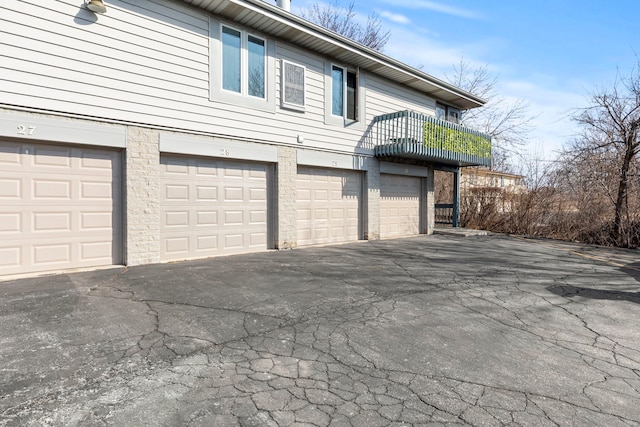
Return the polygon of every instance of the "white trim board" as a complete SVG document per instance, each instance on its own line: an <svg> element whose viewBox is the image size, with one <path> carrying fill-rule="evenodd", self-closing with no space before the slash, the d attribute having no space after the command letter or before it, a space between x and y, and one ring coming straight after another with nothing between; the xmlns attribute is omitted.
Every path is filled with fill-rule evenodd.
<svg viewBox="0 0 640 427"><path fill-rule="evenodd" d="M384 162L380 162L380 174L389 174L410 176L423 177L429 177L430 169L426 167L396 163L386 162L382 161Z"/></svg>
<svg viewBox="0 0 640 427"><path fill-rule="evenodd" d="M38 141L59 142L64 143L90 145L115 148L126 148L126 129L122 126L76 121L65 119L41 117L27 114L4 113L0 115L0 137L7 137Z"/></svg>
<svg viewBox="0 0 640 427"><path fill-rule="evenodd" d="M322 167L355 170L368 170L368 162L366 157L354 155L325 152L305 149L299 149L297 152L297 164L301 165Z"/></svg>
<svg viewBox="0 0 640 427"><path fill-rule="evenodd" d="M161 153L183 154L201 156L226 158L231 159L276 163L278 159L277 150L277 146L226 139L214 138L205 140L197 137L184 135L174 135L160 134L159 148Z"/></svg>

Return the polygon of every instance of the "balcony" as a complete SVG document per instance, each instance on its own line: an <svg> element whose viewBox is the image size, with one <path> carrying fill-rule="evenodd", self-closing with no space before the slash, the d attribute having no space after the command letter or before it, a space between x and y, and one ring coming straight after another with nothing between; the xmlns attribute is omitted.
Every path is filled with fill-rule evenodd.
<svg viewBox="0 0 640 427"><path fill-rule="evenodd" d="M420 160L454 166L491 166L491 138L485 134L462 126L410 111L403 111L374 117L372 133L375 145L374 150L375 156L392 161L409 159Z"/></svg>

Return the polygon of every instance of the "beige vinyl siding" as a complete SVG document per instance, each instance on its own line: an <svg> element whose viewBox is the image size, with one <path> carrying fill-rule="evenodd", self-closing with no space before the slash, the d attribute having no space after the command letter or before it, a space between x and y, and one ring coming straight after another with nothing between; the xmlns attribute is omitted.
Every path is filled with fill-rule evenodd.
<svg viewBox="0 0 640 427"><path fill-rule="evenodd" d="M376 116L389 113L406 110L411 110L429 115L433 115L435 111L435 100L381 78L374 75L367 75L367 90L366 94L367 112L368 120Z"/></svg>
<svg viewBox="0 0 640 427"><path fill-rule="evenodd" d="M287 124L291 130L303 136L305 140L304 146L331 149L341 149L352 152L358 145L358 141L363 137L363 128L330 125L325 123L325 102L331 102L330 94L325 94L325 70L326 60L282 43L276 43L276 53L278 57L306 67L306 82L305 86L306 106L304 113L279 108L278 115L286 116L283 122ZM280 73L281 61L278 61L277 90L277 106L280 107Z"/></svg>
<svg viewBox="0 0 640 427"><path fill-rule="evenodd" d="M431 101L367 73L362 72L363 93L367 94L366 106L360 105L367 113L367 122L352 127L325 124L325 101L330 102L325 86L325 73L332 60L268 38L275 46L276 60L271 71L276 85L272 111L248 108L239 96L237 104L210 100L210 22L220 23L215 17L171 0L141 1L109 0L107 14L96 16L85 10L81 4L72 0L52 0L47 8L25 0L13 0L0 5L0 101L4 104L216 134L261 141L297 145L298 134L304 138L304 147L370 154L370 149L362 143L366 126L375 115L409 108L425 112L430 108ZM306 107L303 113L281 109L279 99L279 69L283 58L306 67Z"/></svg>
<svg viewBox="0 0 640 427"><path fill-rule="evenodd" d="M312 122L315 122L316 126L324 123L324 64L323 60L311 54L280 42L276 44L276 56L306 68L305 85L305 110L304 114L294 110L283 109L278 113L294 118ZM276 105L280 108L281 72L281 61L278 61L277 66L276 91Z"/></svg>

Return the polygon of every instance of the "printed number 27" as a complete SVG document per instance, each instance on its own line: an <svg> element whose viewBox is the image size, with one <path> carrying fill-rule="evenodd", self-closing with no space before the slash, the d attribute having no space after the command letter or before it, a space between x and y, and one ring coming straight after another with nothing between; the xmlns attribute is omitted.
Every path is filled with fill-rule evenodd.
<svg viewBox="0 0 640 427"><path fill-rule="evenodd" d="M34 132L36 128L35 126L30 126L18 125L17 128L17 134L20 135L33 135Z"/></svg>

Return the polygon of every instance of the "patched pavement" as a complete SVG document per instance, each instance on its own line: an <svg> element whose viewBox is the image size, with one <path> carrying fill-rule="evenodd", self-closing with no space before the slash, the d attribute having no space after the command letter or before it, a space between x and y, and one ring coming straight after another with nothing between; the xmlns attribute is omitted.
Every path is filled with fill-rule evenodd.
<svg viewBox="0 0 640 427"><path fill-rule="evenodd" d="M640 255L636 252L498 236L433 236L217 258L189 262L114 269L0 282L0 425L237 426L531 425L626 426L640 424Z"/></svg>

